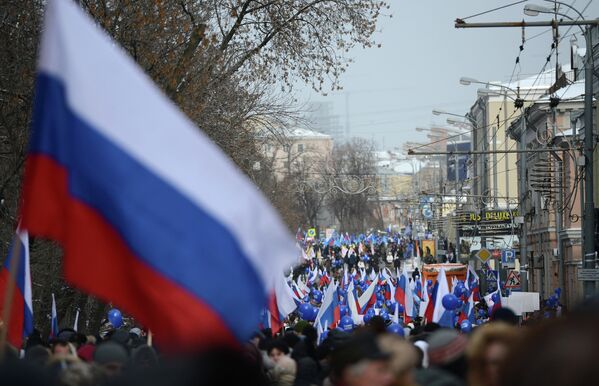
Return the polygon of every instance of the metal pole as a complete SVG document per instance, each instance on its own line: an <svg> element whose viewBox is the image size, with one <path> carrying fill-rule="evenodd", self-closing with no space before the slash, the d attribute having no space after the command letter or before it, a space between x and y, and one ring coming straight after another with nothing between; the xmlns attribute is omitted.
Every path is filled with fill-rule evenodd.
<svg viewBox="0 0 599 386"><path fill-rule="evenodd" d="M586 41L585 80L585 95L584 120L585 128L584 132L585 182L585 203L583 219L583 265L585 269L590 269L595 268L595 240L594 195L593 166L594 160L593 153L594 149L593 116L593 68L594 66L591 28L586 28ZM595 291L595 282L591 281L583 281L583 287L584 299L593 295Z"/></svg>
<svg viewBox="0 0 599 386"><path fill-rule="evenodd" d="M458 208L458 199L459 201L458 191L459 169L458 170L459 161L458 156L456 153L454 162L455 184L455 210L457 216ZM455 223L455 233L456 231L455 238L455 262L459 264L459 243L460 241L458 225L459 224ZM455 148L457 148L457 143L454 143Z"/></svg>
<svg viewBox="0 0 599 386"><path fill-rule="evenodd" d="M524 219L523 223L521 224L522 236L520 240L520 272L521 288L523 292L528 292L528 267L527 232L526 211L527 187L526 173L527 169L527 153L522 152L520 155L520 176L519 180L520 188L520 214ZM525 140L526 138L526 112L521 119L520 137L519 146L521 150L525 150L526 146Z"/></svg>
<svg viewBox="0 0 599 386"><path fill-rule="evenodd" d="M504 150L507 151L508 149L508 130L507 132L508 125L507 118L508 120L507 109L507 90L504 90L504 99L503 103L504 117L504 123L503 121L505 135L504 140ZM509 187L509 175L508 171L509 167L509 156L507 153L504 155L505 163L505 171L504 169L505 175L505 196L508 197L510 196ZM509 206L509 198L506 202L506 210Z"/></svg>
<svg viewBox="0 0 599 386"><path fill-rule="evenodd" d="M493 153L493 151L463 151L441 152L430 152L422 151L424 152L415 151L412 149L408 149L408 154L413 156L422 155L453 155L458 154L462 155L485 154ZM500 150L495 151L495 153L503 154L522 153L543 153L564 150L559 148L540 148L538 149L514 149L506 151ZM576 147L572 147L573 150L582 150L582 148Z"/></svg>
<svg viewBox="0 0 599 386"><path fill-rule="evenodd" d="M493 144L492 148L493 148L492 158L493 166L492 170L493 176L493 208L496 209L498 208L498 201L497 197L498 193L498 188L497 183L498 185L497 162L497 135L499 131L499 124L500 126L499 118L499 114L497 117L497 129L495 133L491 139Z"/></svg>
<svg viewBox="0 0 599 386"><path fill-rule="evenodd" d="M549 21L529 22L522 21L516 22L500 22L478 23L467 23L459 19L455 23L455 28L496 28L513 27L517 28L528 27L553 27L556 25L570 26L577 25L599 25L599 20L561 20L557 21L553 20Z"/></svg>

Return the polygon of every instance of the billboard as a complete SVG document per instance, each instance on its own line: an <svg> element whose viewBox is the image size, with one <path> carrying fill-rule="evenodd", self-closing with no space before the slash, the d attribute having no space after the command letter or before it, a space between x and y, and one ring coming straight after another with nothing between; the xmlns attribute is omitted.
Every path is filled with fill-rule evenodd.
<svg viewBox="0 0 599 386"><path fill-rule="evenodd" d="M458 181L465 181L467 178L467 169L468 161L471 155L465 154L456 154L458 155L447 154L447 181L456 181L456 173L455 169L456 161L457 156L458 174ZM454 142L452 143L448 143L446 148L448 153L456 151L461 152L471 151L470 145L471 146L470 142Z"/></svg>

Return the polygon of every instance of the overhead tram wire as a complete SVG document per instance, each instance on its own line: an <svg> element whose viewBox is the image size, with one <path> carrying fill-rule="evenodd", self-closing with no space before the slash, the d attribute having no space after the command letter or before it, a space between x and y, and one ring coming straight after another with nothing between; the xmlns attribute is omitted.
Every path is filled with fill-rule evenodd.
<svg viewBox="0 0 599 386"><path fill-rule="evenodd" d="M462 18L459 18L459 20L466 20L475 17L487 14L503 9L519 4L526 2L528 0L522 0L516 2L505 5L486 11L482 12L472 15Z"/></svg>

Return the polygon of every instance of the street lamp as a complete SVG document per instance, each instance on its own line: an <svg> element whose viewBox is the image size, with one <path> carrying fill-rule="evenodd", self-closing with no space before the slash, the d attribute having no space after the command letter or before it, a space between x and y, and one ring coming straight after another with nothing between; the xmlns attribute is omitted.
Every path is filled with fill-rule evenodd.
<svg viewBox="0 0 599 386"><path fill-rule="evenodd" d="M464 133L458 130L453 129L444 127L440 127L424 128L418 127L417 126L416 131L421 132L430 132L442 134L448 134L446 133L457 134L464 134Z"/></svg>
<svg viewBox="0 0 599 386"><path fill-rule="evenodd" d="M471 122L461 121L451 118L447 118L446 122L451 125L456 126L462 129L470 130L470 132L473 128L473 126ZM468 134L468 132L458 132L456 133L463 134Z"/></svg>
<svg viewBox="0 0 599 386"><path fill-rule="evenodd" d="M472 83L482 83L473 78L467 77L461 77L459 81L460 84L465 85L469 85Z"/></svg>
<svg viewBox="0 0 599 386"><path fill-rule="evenodd" d="M524 13L528 16L538 16L540 12L541 13L549 13L553 12L553 11L546 7L541 6L533 4L526 4L524 8Z"/></svg>

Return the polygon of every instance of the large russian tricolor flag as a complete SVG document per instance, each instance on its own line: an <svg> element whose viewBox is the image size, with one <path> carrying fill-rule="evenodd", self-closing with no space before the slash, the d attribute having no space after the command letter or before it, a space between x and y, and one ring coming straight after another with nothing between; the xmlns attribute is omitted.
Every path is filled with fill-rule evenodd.
<svg viewBox="0 0 599 386"><path fill-rule="evenodd" d="M33 315L31 282L30 267L28 235L26 231L18 230L10 249L8 256L0 270L0 317L4 315L5 309L10 301L10 313L8 319L7 341L16 348L20 348L23 341L23 337L30 335L33 331ZM12 297L7 300L7 294L11 274L10 269L15 269L13 277ZM18 258L16 254L18 251Z"/></svg>
<svg viewBox="0 0 599 386"><path fill-rule="evenodd" d="M105 300L110 300L132 315L153 332L158 343L173 348L196 348L225 343L235 344L249 337L257 324L276 280L294 261L297 254L294 241L276 212L259 191L234 165L158 88L128 56L70 0L53 0L48 2L39 59L31 138L23 191L22 226L32 234L57 240L63 246L65 278L72 284ZM228 280L221 280L224 271Z"/></svg>

